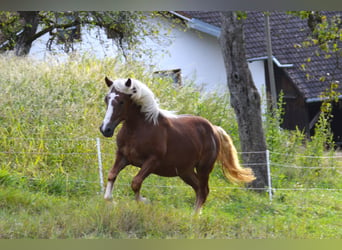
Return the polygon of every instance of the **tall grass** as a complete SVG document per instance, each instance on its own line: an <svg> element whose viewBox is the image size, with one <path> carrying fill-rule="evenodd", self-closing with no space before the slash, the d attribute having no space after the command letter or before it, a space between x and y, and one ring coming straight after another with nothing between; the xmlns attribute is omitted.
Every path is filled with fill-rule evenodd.
<svg viewBox="0 0 342 250"><path fill-rule="evenodd" d="M172 85L169 80L152 78L150 68L134 63L122 63L112 58L100 60L89 57L75 56L62 63L52 60L43 62L25 58L0 56L0 238L339 238L342 234L338 219L341 212L341 192L319 190L315 191L277 191L271 204L266 194L259 194L243 189L226 181L218 167L213 170L209 183L211 191L201 216L193 216L194 191L178 178L164 178L152 175L147 178L142 187L142 194L150 200L149 204L136 204L129 184L139 169L129 166L119 175L114 188L114 202L104 202L99 188L95 138L100 136L98 128L104 116L105 110L103 99L107 89L103 78L135 77L146 83L159 99L162 108L205 117L215 124L223 127L232 137L239 149L237 122L227 96L201 95L191 83L179 87ZM272 166L274 184L277 188L300 186L305 187L314 186L337 189L341 187L338 169L323 169L336 163L323 160L319 171L310 171ZM267 126L268 144L272 151L286 154L272 154L272 163L278 163L312 165L296 155L305 153L306 147L302 133L284 131L268 120ZM114 162L115 140L101 138L102 155L105 175Z"/></svg>
<svg viewBox="0 0 342 250"><path fill-rule="evenodd" d="M268 114L266 118L265 126L268 148L271 152L271 161L275 166L273 170L275 178L273 180L275 187L282 188L286 187L297 188L321 188L342 189L342 183L338 177L341 173L340 169L342 166L341 158L334 157L336 153L333 148L332 133L329 126L328 115L323 112L316 126L316 133L308 139L304 131L297 129L293 131L284 130L280 128L280 124L283 122L282 117L284 113L284 107L283 95L281 92L278 102L278 109L274 110L272 114Z"/></svg>

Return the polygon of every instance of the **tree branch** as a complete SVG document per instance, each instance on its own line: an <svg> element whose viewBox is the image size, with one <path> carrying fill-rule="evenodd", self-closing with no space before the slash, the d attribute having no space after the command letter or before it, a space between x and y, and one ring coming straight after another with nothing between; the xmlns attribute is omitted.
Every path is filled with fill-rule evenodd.
<svg viewBox="0 0 342 250"><path fill-rule="evenodd" d="M76 26L80 24L80 21L76 19L73 22L65 24L55 24L44 29L37 33L33 36L31 37L30 41L33 41L47 33L50 32L55 29L64 29Z"/></svg>

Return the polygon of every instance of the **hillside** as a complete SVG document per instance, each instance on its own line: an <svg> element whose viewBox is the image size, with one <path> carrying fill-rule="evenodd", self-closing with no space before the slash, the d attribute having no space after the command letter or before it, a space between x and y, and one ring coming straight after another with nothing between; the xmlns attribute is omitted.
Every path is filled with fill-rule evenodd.
<svg viewBox="0 0 342 250"><path fill-rule="evenodd" d="M159 99L162 108L205 117L215 124L223 127L232 137L235 144L239 149L238 127L227 96L202 95L189 84L181 87L176 87L166 80L152 79L150 71L135 63L123 64L117 60L109 58L102 60L76 56L63 63L52 60L42 62L26 58L0 57L0 238L166 238L187 239L191 238L242 239L251 238L292 239L340 239L342 234L340 221L342 209L341 157L335 157L335 151L322 152L321 147L309 142L303 143L303 136L300 131L290 132L280 130L270 122L266 123L269 147L271 151L273 198L271 203L267 193L258 193L230 183L223 176L220 166L216 166L210 177L210 193L201 215L195 217L192 210L195 197L193 190L179 179L149 176L143 184L142 194L151 201L147 204L136 204L129 184L137 171L135 167L128 167L120 174L114 188L114 202L103 201L100 187L96 138L100 138L104 180L114 160L115 140L102 138L98 128L105 114L104 94L108 91L104 81L105 75L113 79L124 77L134 77L147 84Z"/></svg>

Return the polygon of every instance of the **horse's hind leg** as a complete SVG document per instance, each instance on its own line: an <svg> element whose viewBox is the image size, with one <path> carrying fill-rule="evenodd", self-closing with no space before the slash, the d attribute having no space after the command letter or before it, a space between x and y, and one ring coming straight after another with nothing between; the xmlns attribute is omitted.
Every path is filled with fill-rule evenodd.
<svg viewBox="0 0 342 250"><path fill-rule="evenodd" d="M205 192L201 191L200 184L199 176L194 172L191 173L186 175L182 175L180 176L182 180L193 188L196 194L195 211L195 213L198 213L200 210L206 198Z"/></svg>
<svg viewBox="0 0 342 250"><path fill-rule="evenodd" d="M208 164L203 164L197 167L196 169L199 182L198 188L197 197L195 208L195 212L197 213L200 212L201 209L206 200L209 193L209 175L213 168L214 164L215 163L206 163Z"/></svg>
<svg viewBox="0 0 342 250"><path fill-rule="evenodd" d="M202 207L206 200L209 193L209 187L208 183L209 179L209 174L200 174L199 177L199 181L198 198L196 202L195 209L195 211L196 213L200 211Z"/></svg>

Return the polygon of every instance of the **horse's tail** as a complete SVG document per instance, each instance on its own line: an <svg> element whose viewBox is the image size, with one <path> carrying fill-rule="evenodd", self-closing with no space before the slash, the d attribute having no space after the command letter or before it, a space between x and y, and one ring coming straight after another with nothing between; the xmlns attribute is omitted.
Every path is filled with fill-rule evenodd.
<svg viewBox="0 0 342 250"><path fill-rule="evenodd" d="M222 169L225 176L230 180L234 182L250 182L256 179L251 168L243 168L240 166L238 157L236 149L229 135L222 128L218 126L214 126L215 131L219 139L220 143L220 150L218 154L217 160L222 164Z"/></svg>

